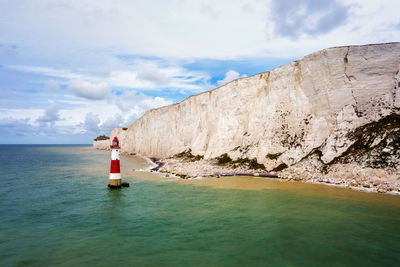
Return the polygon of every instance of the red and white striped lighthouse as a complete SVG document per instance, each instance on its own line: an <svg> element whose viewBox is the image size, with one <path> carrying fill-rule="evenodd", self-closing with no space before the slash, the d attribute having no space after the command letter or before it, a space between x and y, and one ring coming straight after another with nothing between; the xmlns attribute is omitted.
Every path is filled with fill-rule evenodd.
<svg viewBox="0 0 400 267"><path fill-rule="evenodd" d="M119 141L117 137L114 137L111 147L112 152L111 153L111 163L109 179L108 183L108 187L113 188L120 188L122 184L121 176L120 171L120 150Z"/></svg>

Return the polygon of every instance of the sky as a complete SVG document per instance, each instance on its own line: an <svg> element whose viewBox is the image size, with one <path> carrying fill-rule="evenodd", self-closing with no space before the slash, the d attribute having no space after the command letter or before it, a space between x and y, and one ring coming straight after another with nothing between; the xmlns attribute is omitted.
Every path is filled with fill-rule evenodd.
<svg viewBox="0 0 400 267"><path fill-rule="evenodd" d="M89 144L97 135L108 134L115 127L127 127L150 109L179 102L191 95L213 89L235 79L268 71L319 50L336 46L391 42L400 41L400 0L180 0L148 0L144 1L90 0L0 0L0 144Z"/></svg>

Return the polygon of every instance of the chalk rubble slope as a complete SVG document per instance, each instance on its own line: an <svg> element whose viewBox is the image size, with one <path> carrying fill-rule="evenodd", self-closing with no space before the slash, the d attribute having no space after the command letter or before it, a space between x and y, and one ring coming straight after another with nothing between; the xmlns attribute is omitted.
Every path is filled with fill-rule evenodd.
<svg viewBox="0 0 400 267"><path fill-rule="evenodd" d="M387 43L385 44L339 47L325 49L306 56L301 59L267 72L250 77L238 79L216 89L193 96L179 103L149 111L125 130L116 127L111 133L111 137L118 136L121 142L123 152L132 153L139 153L146 156L165 158L190 149L193 155L204 155L204 159L212 159L226 152L232 159L243 158L256 158L258 162L264 164L267 170L279 170L308 161L322 172L331 164L355 162L360 165L376 168L397 168L400 156L399 144L400 134L400 43Z"/></svg>

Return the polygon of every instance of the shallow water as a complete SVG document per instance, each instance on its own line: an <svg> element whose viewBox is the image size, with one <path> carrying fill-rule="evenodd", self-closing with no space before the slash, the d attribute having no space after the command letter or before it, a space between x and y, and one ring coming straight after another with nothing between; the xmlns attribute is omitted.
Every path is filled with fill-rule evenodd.
<svg viewBox="0 0 400 267"><path fill-rule="evenodd" d="M134 170L146 168L148 163L144 159L123 157L121 161L122 175L132 186L121 190L110 190L106 188L109 165L109 152L97 151L85 146L0 146L0 266L31 265L35 266L58 265L74 266L78 265L177 266L237 266L294 265L299 266L322 265L362 266L397 265L400 259L400 196L367 193L321 185L284 182L259 178L241 177L186 181Z"/></svg>

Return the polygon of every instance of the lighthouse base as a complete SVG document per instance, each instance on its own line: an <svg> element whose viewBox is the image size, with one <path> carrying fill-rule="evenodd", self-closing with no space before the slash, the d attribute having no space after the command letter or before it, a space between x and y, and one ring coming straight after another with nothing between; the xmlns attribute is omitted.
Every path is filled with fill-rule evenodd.
<svg viewBox="0 0 400 267"><path fill-rule="evenodd" d="M111 188L121 188L122 184L122 180L120 179L109 179L108 182L108 187Z"/></svg>

